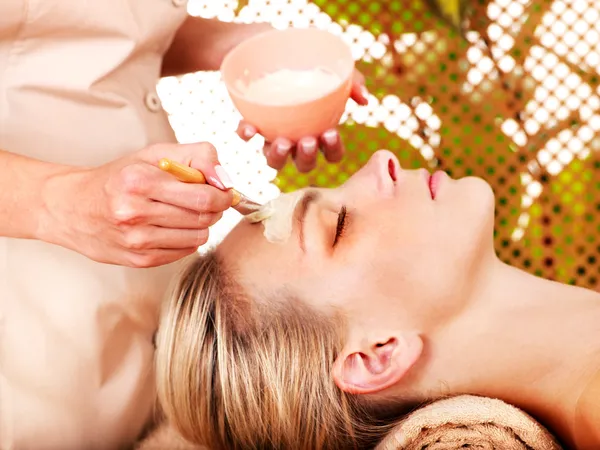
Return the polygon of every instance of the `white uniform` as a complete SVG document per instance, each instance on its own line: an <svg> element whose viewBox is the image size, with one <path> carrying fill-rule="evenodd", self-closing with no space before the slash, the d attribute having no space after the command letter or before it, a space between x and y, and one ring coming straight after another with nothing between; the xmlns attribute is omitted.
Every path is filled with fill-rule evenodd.
<svg viewBox="0 0 600 450"><path fill-rule="evenodd" d="M144 270L101 264L66 249L41 242L0 238L0 449L58 449L63 450L114 449L133 442L151 415L154 402L153 354L152 337L157 325L158 306L175 266ZM155 90L163 55L186 16L186 0L0 0L0 149L52 162L73 165L98 166L156 142L176 141Z"/></svg>

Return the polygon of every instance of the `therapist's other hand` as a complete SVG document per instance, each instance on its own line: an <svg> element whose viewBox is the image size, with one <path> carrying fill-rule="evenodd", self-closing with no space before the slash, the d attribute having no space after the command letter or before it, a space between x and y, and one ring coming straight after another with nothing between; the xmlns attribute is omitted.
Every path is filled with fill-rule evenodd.
<svg viewBox="0 0 600 450"><path fill-rule="evenodd" d="M285 138L278 138L271 142L266 144L263 150L269 166L278 170L284 167L290 155L300 172L309 172L315 168L318 151L322 151L327 161L332 163L339 162L344 154L344 148L337 129L331 129L319 136L307 136L294 143ZM365 78L359 71L355 69L350 97L360 105L368 105L368 91L365 84ZM238 135L245 140L249 140L258 133L257 128L248 122L241 121L237 131Z"/></svg>
<svg viewBox="0 0 600 450"><path fill-rule="evenodd" d="M328 162L335 163L340 161L344 155L344 147L337 129L333 128L318 136L306 136L295 143L285 138L278 138L271 142L266 143L263 151L267 160L267 164L275 169L280 170L284 167L290 155L300 172L309 172L314 169L317 163L317 155L320 149ZM364 106L369 103L369 93L365 84L365 77L356 69L352 81L352 90L349 96L357 103ZM259 132L254 125L242 120L238 127L237 134L243 139L247 141L253 138Z"/></svg>
<svg viewBox="0 0 600 450"><path fill-rule="evenodd" d="M92 169L73 169L49 179L44 190L45 200L44 240L69 248L99 262L135 267L153 267L176 261L196 251L208 238L208 228L219 220L232 201L231 182L219 163L216 151L210 143L192 144L156 144L131 155ZM167 158L199 169L205 176L209 185L185 183L158 168L160 158Z"/></svg>

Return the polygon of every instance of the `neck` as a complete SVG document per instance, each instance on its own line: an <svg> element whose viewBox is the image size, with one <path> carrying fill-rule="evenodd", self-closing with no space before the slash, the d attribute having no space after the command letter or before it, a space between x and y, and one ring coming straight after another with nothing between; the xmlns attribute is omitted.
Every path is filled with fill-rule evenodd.
<svg viewBox="0 0 600 450"><path fill-rule="evenodd" d="M538 278L495 260L482 275L480 284L473 289L468 306L463 312L430 335L431 358L422 381L428 388L439 387L440 379L447 388L446 394L453 395L467 393L498 398L525 410L546 426L568 445L574 447L574 420L576 407L580 396L600 367L600 296L595 292Z"/></svg>

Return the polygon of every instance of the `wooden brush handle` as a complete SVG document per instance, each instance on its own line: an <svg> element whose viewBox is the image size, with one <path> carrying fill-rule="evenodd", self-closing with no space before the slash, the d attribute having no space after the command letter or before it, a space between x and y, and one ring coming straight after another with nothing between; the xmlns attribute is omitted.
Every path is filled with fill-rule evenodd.
<svg viewBox="0 0 600 450"><path fill-rule="evenodd" d="M198 170L171 160L164 158L159 161L159 168L173 175L181 181L183 182L192 183L206 184L206 179L202 173Z"/></svg>
<svg viewBox="0 0 600 450"><path fill-rule="evenodd" d="M202 173L198 170L166 158L160 160L158 165L160 169L173 175L181 181L183 182L190 183L206 184L206 179ZM237 206L241 200L241 194L233 188L232 190L233 197L231 206Z"/></svg>

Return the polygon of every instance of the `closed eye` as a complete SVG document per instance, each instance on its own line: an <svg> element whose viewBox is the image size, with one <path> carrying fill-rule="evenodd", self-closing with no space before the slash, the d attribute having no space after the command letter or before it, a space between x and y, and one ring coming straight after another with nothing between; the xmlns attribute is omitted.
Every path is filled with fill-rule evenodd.
<svg viewBox="0 0 600 450"><path fill-rule="evenodd" d="M340 239L343 235L345 231L347 223L347 216L348 216L346 207L342 206L338 214L338 218L335 236L332 247L335 247Z"/></svg>

